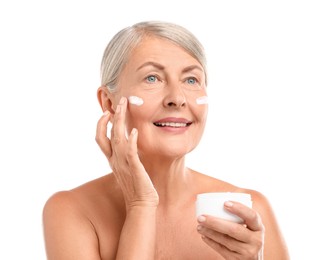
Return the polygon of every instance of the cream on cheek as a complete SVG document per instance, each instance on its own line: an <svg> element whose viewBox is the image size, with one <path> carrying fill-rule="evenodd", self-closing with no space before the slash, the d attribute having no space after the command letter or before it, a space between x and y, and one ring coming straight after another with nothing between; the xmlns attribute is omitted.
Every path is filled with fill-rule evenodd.
<svg viewBox="0 0 324 260"><path fill-rule="evenodd" d="M139 106L143 105L144 101L142 98L135 96L129 96L128 99L129 103L134 105Z"/></svg>
<svg viewBox="0 0 324 260"><path fill-rule="evenodd" d="M196 100L196 103L199 105L203 105L208 104L208 97L206 96L200 96L202 97L198 97Z"/></svg>

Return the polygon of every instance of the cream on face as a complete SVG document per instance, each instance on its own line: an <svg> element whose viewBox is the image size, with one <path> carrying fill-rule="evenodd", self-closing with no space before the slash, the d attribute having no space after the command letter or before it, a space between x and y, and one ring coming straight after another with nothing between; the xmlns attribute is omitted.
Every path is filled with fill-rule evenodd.
<svg viewBox="0 0 324 260"><path fill-rule="evenodd" d="M200 105L208 104L208 97L206 96L200 96L202 97L198 97L196 100L196 102L199 106Z"/></svg>
<svg viewBox="0 0 324 260"><path fill-rule="evenodd" d="M142 98L135 96L130 96L128 97L129 103L134 105L139 106L143 105L144 102Z"/></svg>

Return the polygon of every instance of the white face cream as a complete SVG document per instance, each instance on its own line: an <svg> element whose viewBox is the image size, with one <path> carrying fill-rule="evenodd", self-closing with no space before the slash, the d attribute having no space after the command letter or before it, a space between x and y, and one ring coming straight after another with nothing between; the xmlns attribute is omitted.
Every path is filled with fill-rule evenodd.
<svg viewBox="0 0 324 260"><path fill-rule="evenodd" d="M142 98L135 96L130 96L128 97L129 103L134 105L139 106L143 105L144 102Z"/></svg>
<svg viewBox="0 0 324 260"><path fill-rule="evenodd" d="M202 96L198 98L197 97L196 102L199 106L200 105L208 104L208 97L206 96Z"/></svg>

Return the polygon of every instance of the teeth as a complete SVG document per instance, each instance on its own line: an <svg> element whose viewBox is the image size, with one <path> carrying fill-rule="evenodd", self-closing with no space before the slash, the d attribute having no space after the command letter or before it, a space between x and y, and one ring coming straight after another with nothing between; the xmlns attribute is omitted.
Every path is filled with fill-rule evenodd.
<svg viewBox="0 0 324 260"><path fill-rule="evenodd" d="M156 126L166 127L164 126L173 127L186 127L187 125L186 123L170 122L163 122L161 123L155 123Z"/></svg>

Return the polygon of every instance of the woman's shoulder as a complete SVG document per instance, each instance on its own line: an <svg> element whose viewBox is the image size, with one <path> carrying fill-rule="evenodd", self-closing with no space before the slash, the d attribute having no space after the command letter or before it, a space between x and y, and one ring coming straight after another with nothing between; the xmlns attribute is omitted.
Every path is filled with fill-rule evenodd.
<svg viewBox="0 0 324 260"><path fill-rule="evenodd" d="M65 252L67 247L73 252L78 252L80 248L87 248L86 252L96 251L99 246L98 242L111 240L111 237L116 237L121 228L124 215L124 211L122 210L123 200L118 197L120 193L116 187L114 179L111 175L107 175L88 182L72 189L59 191L51 195L47 200L43 208L43 227L46 246L50 253L56 255ZM55 257L58 259L62 257Z"/></svg>
<svg viewBox="0 0 324 260"><path fill-rule="evenodd" d="M91 214L92 210L102 203L107 205L116 203L113 201L120 199L118 194L120 194L118 186L115 182L114 178L111 174L106 175L90 181L74 188L69 190L62 190L54 193L49 197L45 203L43 210L46 217L46 214L56 215L57 211L58 218L62 218L64 214L71 214L73 213L85 216Z"/></svg>
<svg viewBox="0 0 324 260"><path fill-rule="evenodd" d="M207 192L228 192L247 193L251 195L252 199L252 200L256 202L256 204L266 204L268 205L269 203L266 197L262 192L249 188L243 187L236 185L224 180L219 179L209 175L205 174L192 170L191 170L194 175L196 175L199 190L200 193Z"/></svg>
<svg viewBox="0 0 324 260"><path fill-rule="evenodd" d="M238 192L241 188L224 180L219 179L210 175L203 173L190 169L189 169L193 175L194 181L198 190L197 192L199 193L218 192Z"/></svg>

